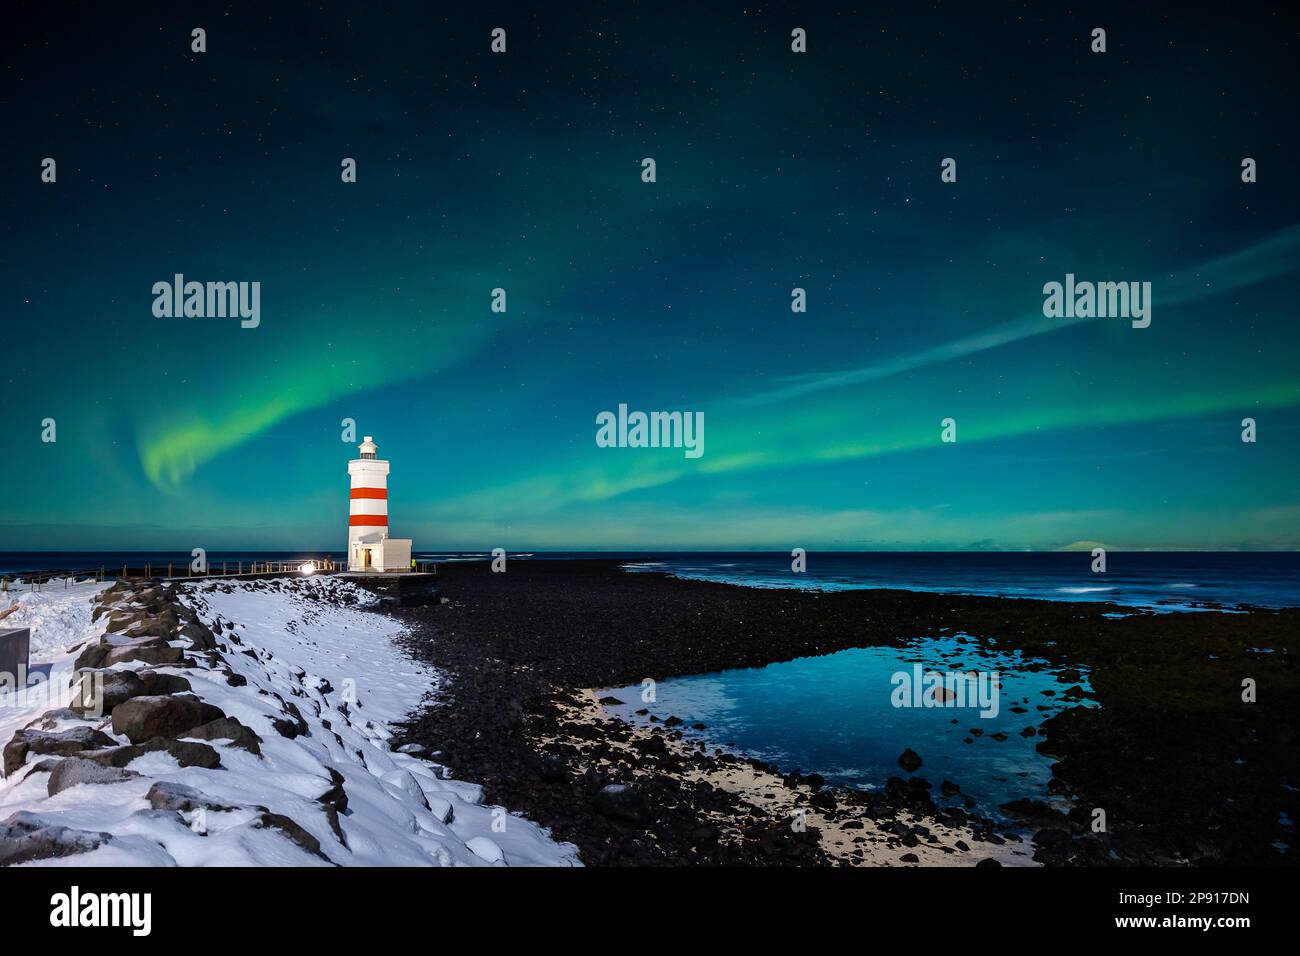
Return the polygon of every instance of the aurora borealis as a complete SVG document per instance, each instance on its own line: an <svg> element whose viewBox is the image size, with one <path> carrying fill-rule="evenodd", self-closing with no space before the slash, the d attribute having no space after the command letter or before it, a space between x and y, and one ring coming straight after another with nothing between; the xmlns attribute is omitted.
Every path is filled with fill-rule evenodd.
<svg viewBox="0 0 1300 956"><path fill-rule="evenodd" d="M3 109L3 402L7 441L0 548L341 548L347 530L346 417L389 458L392 530L424 549L857 548L1300 548L1300 205L1295 178L1297 26L1288 14L1261 10L1209 26L1184 13L1143 15L1105 4L1071 14L887 3L796 13L777 5L704 14L698 6L640 3L568 13L485 4L457 13L414 3L385 5L94 9L20 3L11 19ZM596 447L596 415L619 406L703 412L708 450L696 460L672 449ZM1044 317L1042 287L1067 275L1152 283L1153 322ZM151 286L178 273L201 280L261 282L261 320L154 316ZM1089 52L1090 29L1107 28L1108 52ZM791 28L808 30L808 53L790 52ZM490 53L489 31L507 29L508 52ZM1242 157L1258 160L1259 182L1241 182ZM191 28L207 29L207 53L191 53ZM357 159L357 183L339 181L343 158ZM42 158L57 159L57 182L40 182ZM790 312L794 287L807 290L808 312ZM940 182L943 158L957 159L957 182ZM495 287L508 290L506 313L488 308ZM1244 417L1257 419L1258 441L1241 442ZM657 182L641 182L642 158L656 159ZM940 421L952 417L959 440L940 442ZM43 419L57 421L57 442L41 442Z"/></svg>

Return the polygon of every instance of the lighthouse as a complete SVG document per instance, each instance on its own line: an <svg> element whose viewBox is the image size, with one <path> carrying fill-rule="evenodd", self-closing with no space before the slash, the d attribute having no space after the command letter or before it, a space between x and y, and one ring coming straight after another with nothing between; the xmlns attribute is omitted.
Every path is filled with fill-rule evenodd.
<svg viewBox="0 0 1300 956"><path fill-rule="evenodd" d="M389 461L378 458L376 445L370 436L365 436L359 448L359 457L349 461L350 490L348 544L348 570L356 572L391 572L410 571L412 539L389 538L387 477L389 473Z"/></svg>

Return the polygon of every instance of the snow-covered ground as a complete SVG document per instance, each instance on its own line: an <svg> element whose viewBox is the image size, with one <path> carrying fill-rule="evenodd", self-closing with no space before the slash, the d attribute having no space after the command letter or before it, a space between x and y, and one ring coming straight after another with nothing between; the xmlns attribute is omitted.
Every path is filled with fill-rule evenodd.
<svg viewBox="0 0 1300 956"><path fill-rule="evenodd" d="M93 582L73 583L59 579L45 583L39 592L22 583L0 596L0 612L17 602L20 608L0 622L0 630L11 628L28 628L30 632L30 671L38 677L31 682L30 690L14 690L10 682L16 680L16 675L7 680L0 679L0 746L7 742L16 730L46 710L68 704L68 695L58 696L65 688L75 654L69 654L67 649L98 636L104 627L91 622L93 602L106 585ZM52 665L58 669L56 687L39 677L48 677ZM0 779L0 794L6 781Z"/></svg>
<svg viewBox="0 0 1300 956"><path fill-rule="evenodd" d="M197 654L198 667L154 666L150 671L186 677L193 693L260 736L260 756L224 740L204 741L219 751L221 767L183 766L161 749L135 758L125 768L142 775L117 782L80 784L48 796L49 773L37 770L38 755L0 782L0 821L27 810L44 823L113 836L93 850L25 865L578 865L575 847L554 842L543 829L500 808L483 805L480 786L444 778L445 769L418 755L389 751L390 727L418 706L438 675L406 657L392 641L400 625L366 608L374 598L339 579L322 577L265 582L224 582L186 586L180 593L225 647L214 666ZM83 584L65 589L56 581L41 591L20 594L21 610L5 622L32 627L32 665L47 664L55 685L65 684L76 655L67 649L102 633L105 620L90 621L99 585ZM31 690L22 695L0 693L0 745L50 710L67 704ZM152 808L145 795L160 781L184 785L209 798L210 808L186 812ZM319 842L320 856L265 822L266 812L290 819ZM347 807L337 818L341 839L319 797L341 780ZM290 703L305 723L308 732L287 738L275 726ZM83 722L114 737L110 718ZM139 660L115 665L116 669L145 669Z"/></svg>
<svg viewBox="0 0 1300 956"><path fill-rule="evenodd" d="M31 590L29 585L21 582L13 589L0 595L0 611L6 610L16 601L20 609L0 622L0 630L10 627L31 628L30 654L33 662L51 660L73 645L98 635L103 629L91 623L92 601L106 586L92 581L75 583L57 579L43 584L40 590Z"/></svg>

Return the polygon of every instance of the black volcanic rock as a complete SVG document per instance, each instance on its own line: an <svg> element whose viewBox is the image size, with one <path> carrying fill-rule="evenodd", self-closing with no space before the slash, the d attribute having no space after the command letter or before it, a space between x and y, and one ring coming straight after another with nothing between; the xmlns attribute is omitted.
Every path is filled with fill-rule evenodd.
<svg viewBox="0 0 1300 956"><path fill-rule="evenodd" d="M1300 697L1300 609L1107 618L1116 605L877 590L825 593L749 588L621 571L616 560L517 561L507 574L492 574L486 561L440 565L439 583L451 604L389 611L410 628L403 640L412 654L449 674L441 698L410 717L401 739L424 743L458 776L482 782L487 801L528 808L528 815L579 845L583 860L593 864L752 864L818 861L813 839L776 839L749 828L737 829L738 839L698 845L692 839L704 802L735 805L732 796L700 793L694 784L659 772L656 754L617 757L617 772L654 774L655 835L597 813L579 771L584 755L564 755L573 773L552 783L538 779L536 757L555 742L588 747L614 738L614 731L596 727L592 740L575 741L560 706L576 688L637 686L645 680L766 664L857 647L897 647L944 630L962 633L967 644L1018 650L1065 679L1086 675L1094 708L1064 695L1042 695L1026 707L1042 716L1040 753L1057 760L1048 788L1085 808L1122 806L1126 826L1111 833L1100 866L1194 857L1227 866L1294 863L1297 850L1274 847L1279 814L1300 817L1296 796L1282 785L1300 776L1300 713L1289 703ZM912 804L924 813L930 795L895 777L862 810L885 815ZM1246 708L1238 697L1244 643L1279 652L1249 656L1252 675L1272 692ZM700 768L731 765L710 746L692 758ZM1062 860L1069 863L1096 852L1074 840Z"/></svg>

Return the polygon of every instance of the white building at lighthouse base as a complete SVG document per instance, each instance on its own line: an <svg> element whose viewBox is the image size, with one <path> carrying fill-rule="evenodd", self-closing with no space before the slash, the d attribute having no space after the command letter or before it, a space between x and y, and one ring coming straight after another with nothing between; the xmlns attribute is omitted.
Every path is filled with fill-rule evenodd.
<svg viewBox="0 0 1300 956"><path fill-rule="evenodd" d="M411 567L412 539L390 538L385 534L371 533L352 536L349 543L348 571L394 572L409 572Z"/></svg>

